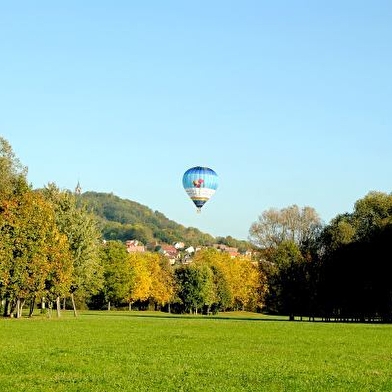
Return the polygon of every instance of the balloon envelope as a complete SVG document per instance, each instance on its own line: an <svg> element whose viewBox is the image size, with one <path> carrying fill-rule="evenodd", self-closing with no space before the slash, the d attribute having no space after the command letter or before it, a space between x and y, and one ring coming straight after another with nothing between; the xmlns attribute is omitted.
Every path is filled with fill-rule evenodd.
<svg viewBox="0 0 392 392"><path fill-rule="evenodd" d="M215 171L207 167L196 166L189 169L184 173L182 181L184 189L199 211L200 211L203 206L212 196L215 192L218 186L218 177Z"/></svg>

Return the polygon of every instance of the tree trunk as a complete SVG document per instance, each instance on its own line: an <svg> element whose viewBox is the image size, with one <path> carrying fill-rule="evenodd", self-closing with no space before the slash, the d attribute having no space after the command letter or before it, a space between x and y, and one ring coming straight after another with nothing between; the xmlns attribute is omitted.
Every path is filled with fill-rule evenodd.
<svg viewBox="0 0 392 392"><path fill-rule="evenodd" d="M28 317L32 317L34 311L35 305L35 299L36 301L35 295L30 302L29 313Z"/></svg>
<svg viewBox="0 0 392 392"><path fill-rule="evenodd" d="M60 318L61 316L61 307L60 298L61 297L57 296L56 301L56 305L57 317Z"/></svg>
<svg viewBox="0 0 392 392"><path fill-rule="evenodd" d="M9 300L7 297L4 302L3 316L5 317L9 316Z"/></svg>
<svg viewBox="0 0 392 392"><path fill-rule="evenodd" d="M41 300L41 313L44 313L45 311L45 300L43 297Z"/></svg>
<svg viewBox="0 0 392 392"><path fill-rule="evenodd" d="M111 303L112 302L108 301L108 308L107 306L109 312L111 309Z"/></svg>
<svg viewBox="0 0 392 392"><path fill-rule="evenodd" d="M22 311L25 301L26 300L22 300L19 298L17 298L16 303L16 318L21 318L22 316Z"/></svg>
<svg viewBox="0 0 392 392"><path fill-rule="evenodd" d="M16 318L20 318L21 316L21 302L19 298L18 298L16 302Z"/></svg>
<svg viewBox="0 0 392 392"><path fill-rule="evenodd" d="M71 293L71 297L73 309L74 317L77 317L76 305L75 304L74 297L73 293Z"/></svg>
<svg viewBox="0 0 392 392"><path fill-rule="evenodd" d="M9 313L9 317L13 318L14 316L15 309L16 305L16 301L15 300L11 300L13 301L10 301Z"/></svg>

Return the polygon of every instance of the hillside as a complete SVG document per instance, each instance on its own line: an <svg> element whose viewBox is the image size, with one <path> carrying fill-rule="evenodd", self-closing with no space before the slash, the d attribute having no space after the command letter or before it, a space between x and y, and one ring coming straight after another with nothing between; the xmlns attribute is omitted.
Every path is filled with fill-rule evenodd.
<svg viewBox="0 0 392 392"><path fill-rule="evenodd" d="M88 191L83 193L78 196L81 203L87 206L87 208L95 214L100 222L103 236L106 240L113 240L117 239L123 241L131 239L136 239L146 244L156 241L160 243L165 243L170 244L177 241L181 241L186 244L199 245L211 245L214 243L221 243L243 249L249 248L249 244L245 241L235 239L229 236L224 238L220 237L216 238L195 228L189 227L188 228L169 219L163 214L139 203L127 199L123 199L111 193L101 193Z"/></svg>

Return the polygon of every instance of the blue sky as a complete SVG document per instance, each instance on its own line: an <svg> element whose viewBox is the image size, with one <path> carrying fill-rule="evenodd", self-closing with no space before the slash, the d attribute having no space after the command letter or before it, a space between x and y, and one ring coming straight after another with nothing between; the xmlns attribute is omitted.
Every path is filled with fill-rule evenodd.
<svg viewBox="0 0 392 392"><path fill-rule="evenodd" d="M136 201L185 226L191 226L213 235L246 239L250 226L262 212L272 207L281 209L294 204L313 207L325 223L340 213L352 212L355 202L372 190L391 193L392 165L392 23L392 1L208 1L188 2L170 1L139 1L0 2L0 135L9 141L16 155L28 169L28 180L37 188L54 181L61 189L74 189L79 180L83 191L111 192L120 197ZM212 167L219 175L219 189L198 214L182 187L182 174L190 167L198 165Z"/></svg>

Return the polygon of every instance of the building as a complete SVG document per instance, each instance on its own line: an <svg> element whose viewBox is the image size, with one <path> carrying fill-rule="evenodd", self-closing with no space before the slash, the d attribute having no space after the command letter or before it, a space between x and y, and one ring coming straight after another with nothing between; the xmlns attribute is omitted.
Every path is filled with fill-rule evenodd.
<svg viewBox="0 0 392 392"><path fill-rule="evenodd" d="M161 245L161 247L159 251L166 257L167 257L172 265L180 258L180 254L176 247L172 245Z"/></svg>
<svg viewBox="0 0 392 392"><path fill-rule="evenodd" d="M127 240L126 243L126 248L128 253L137 252L145 252L145 247L140 241L136 240Z"/></svg>

